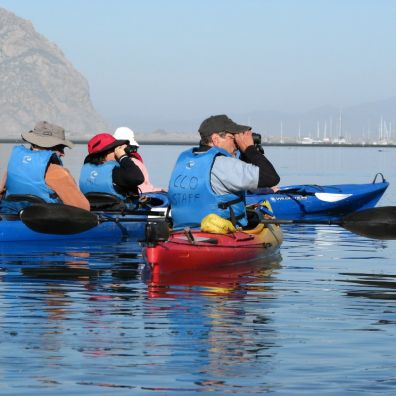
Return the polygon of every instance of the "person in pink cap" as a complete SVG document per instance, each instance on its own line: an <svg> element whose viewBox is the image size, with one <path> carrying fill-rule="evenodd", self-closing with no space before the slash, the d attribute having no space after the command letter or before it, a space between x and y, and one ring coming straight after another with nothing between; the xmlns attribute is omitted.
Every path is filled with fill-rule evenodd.
<svg viewBox="0 0 396 396"><path fill-rule="evenodd" d="M139 168L126 153L125 150L128 144L128 140L118 140L108 133L100 133L91 138L88 143L88 154L84 161L84 164L81 170L79 183L81 191L85 194L92 193L105 193L114 195L121 199L139 195L138 186L144 182L144 176Z"/></svg>
<svg viewBox="0 0 396 396"><path fill-rule="evenodd" d="M126 127L120 127L116 129L113 135L114 138L122 140L128 140L129 144L126 151L134 163L139 167L142 172L144 176L144 182L139 185L139 189L142 193L164 191L164 189L154 186L151 182L149 178L149 174L141 156L140 155L137 150L138 150L139 145L135 138L134 132L130 128Z"/></svg>

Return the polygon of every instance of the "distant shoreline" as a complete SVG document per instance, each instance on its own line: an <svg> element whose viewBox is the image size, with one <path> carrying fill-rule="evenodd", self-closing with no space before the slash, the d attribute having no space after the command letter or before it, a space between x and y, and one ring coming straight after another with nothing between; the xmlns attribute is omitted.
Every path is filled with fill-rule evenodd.
<svg viewBox="0 0 396 396"><path fill-rule="evenodd" d="M333 148L340 147L369 147L384 148L386 147L395 148L396 144L379 145L373 144L329 144L323 143L311 144L289 143L263 143L262 146L265 147L271 147L269 146L276 147L335 147ZM185 141L181 142L157 141L149 141L139 140L139 145L181 145L194 146L198 145L198 142Z"/></svg>
<svg viewBox="0 0 396 396"><path fill-rule="evenodd" d="M364 144L350 143L352 144L344 143L337 144L323 143L306 144L296 143L275 143L263 143L262 146L265 147L326 147L359 147L363 148L367 147L382 148L395 148L396 144L388 144L384 145L378 144ZM198 145L198 141L180 141L158 140L154 141L150 140L139 139L140 145L168 145L172 146L176 145L189 146L194 146ZM0 139L0 143L9 143L20 144L24 142L21 140L2 138L4 139ZM88 140L84 140L72 139L73 143L78 144L87 144Z"/></svg>

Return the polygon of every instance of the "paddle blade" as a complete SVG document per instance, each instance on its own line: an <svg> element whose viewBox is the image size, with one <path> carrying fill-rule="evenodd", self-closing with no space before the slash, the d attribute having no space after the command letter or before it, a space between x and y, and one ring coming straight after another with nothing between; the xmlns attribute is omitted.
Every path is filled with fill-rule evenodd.
<svg viewBox="0 0 396 396"><path fill-rule="evenodd" d="M34 231L42 233L63 235L74 234L86 231L98 225L99 221L97 215L85 210L72 206L60 204L34 204L23 209L20 214L20 218L24 224Z"/></svg>
<svg viewBox="0 0 396 396"><path fill-rule="evenodd" d="M342 222L342 226L350 231L363 236L376 239L381 239L385 240L396 239L396 206L390 206L386 207L381 207L373 208L353 213L343 218Z"/></svg>

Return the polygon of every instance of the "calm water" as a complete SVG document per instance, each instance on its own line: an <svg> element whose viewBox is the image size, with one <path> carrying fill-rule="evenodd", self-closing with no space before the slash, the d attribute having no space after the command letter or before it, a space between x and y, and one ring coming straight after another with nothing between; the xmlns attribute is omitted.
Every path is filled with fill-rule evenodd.
<svg viewBox="0 0 396 396"><path fill-rule="evenodd" d="M9 244L0 246L0 395L26 394L135 395L206 394L349 395L395 394L396 385L396 241L371 240L354 235L336 226L294 226L284 227L285 240L278 258L240 267L226 273L205 274L189 279L170 278L154 285L144 268L138 243L129 242L111 244L99 240L97 245L78 242L63 245ZM274 148L265 149L282 176L282 184L310 183L323 184L371 182L376 172L381 172L392 183L379 205L396 205L396 148ZM156 185L165 186L176 156L184 147L147 146L140 149ZM66 164L77 177L85 147L80 146L67 153ZM11 146L3 145L0 150L0 168L3 169Z"/></svg>

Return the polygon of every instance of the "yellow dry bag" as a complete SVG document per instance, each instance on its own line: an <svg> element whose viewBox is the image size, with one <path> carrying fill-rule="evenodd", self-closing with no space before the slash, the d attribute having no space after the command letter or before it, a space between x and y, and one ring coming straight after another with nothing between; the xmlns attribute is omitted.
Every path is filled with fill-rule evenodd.
<svg viewBox="0 0 396 396"><path fill-rule="evenodd" d="M209 214L202 219L201 224L201 231L206 232L220 234L225 234L237 231L236 230L232 222L221 217L216 214Z"/></svg>

